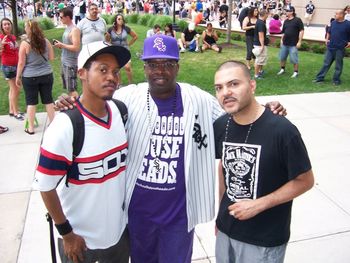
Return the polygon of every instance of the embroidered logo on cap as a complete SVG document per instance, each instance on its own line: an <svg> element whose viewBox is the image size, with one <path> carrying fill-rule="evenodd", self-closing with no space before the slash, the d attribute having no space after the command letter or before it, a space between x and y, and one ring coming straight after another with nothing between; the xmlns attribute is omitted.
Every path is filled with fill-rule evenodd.
<svg viewBox="0 0 350 263"><path fill-rule="evenodd" d="M157 37L154 41L154 43L153 48L157 48L159 50L157 51L164 52L166 51L166 45L164 43L162 38L161 37Z"/></svg>

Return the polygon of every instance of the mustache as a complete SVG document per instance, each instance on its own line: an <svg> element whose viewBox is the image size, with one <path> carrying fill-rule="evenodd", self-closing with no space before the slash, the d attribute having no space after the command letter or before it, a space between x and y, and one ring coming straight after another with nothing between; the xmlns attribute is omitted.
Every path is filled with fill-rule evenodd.
<svg viewBox="0 0 350 263"><path fill-rule="evenodd" d="M232 100L237 101L237 98L230 96L224 96L223 101L224 102L226 102L228 100Z"/></svg>
<svg viewBox="0 0 350 263"><path fill-rule="evenodd" d="M115 86L116 89L119 85L120 84L114 81L108 81L106 84L102 85L102 88L110 87L111 86Z"/></svg>

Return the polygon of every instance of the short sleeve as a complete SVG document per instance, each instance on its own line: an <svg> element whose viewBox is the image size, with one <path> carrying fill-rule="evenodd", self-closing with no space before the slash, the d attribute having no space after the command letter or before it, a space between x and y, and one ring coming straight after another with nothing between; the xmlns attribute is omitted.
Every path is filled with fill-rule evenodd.
<svg viewBox="0 0 350 263"><path fill-rule="evenodd" d="M294 130L293 132L294 134L293 136L288 138L287 141L282 150L283 160L286 165L286 168L288 172L288 179L291 180L295 179L298 176L310 170L311 168L311 164L306 147L299 132L295 126L293 126Z"/></svg>
<svg viewBox="0 0 350 263"><path fill-rule="evenodd" d="M124 29L126 30L127 34L130 34L131 30L131 28L127 26L125 26Z"/></svg>
<svg viewBox="0 0 350 263"><path fill-rule="evenodd" d="M45 132L40 150L39 160L35 174L33 186L34 189L42 191L49 191L55 188L61 179L66 175L68 167L72 164L72 157L73 153L72 151L73 131L72 124L68 116L64 113L60 113L55 116L53 121Z"/></svg>

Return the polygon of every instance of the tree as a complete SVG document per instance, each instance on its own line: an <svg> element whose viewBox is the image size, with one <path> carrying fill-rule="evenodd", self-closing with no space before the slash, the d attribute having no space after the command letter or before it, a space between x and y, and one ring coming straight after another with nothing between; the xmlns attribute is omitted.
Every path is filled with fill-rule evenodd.
<svg viewBox="0 0 350 263"><path fill-rule="evenodd" d="M226 40L228 44L231 42L231 33L232 17L232 12L233 0L229 0L229 7L228 14L227 29L226 36L227 36Z"/></svg>

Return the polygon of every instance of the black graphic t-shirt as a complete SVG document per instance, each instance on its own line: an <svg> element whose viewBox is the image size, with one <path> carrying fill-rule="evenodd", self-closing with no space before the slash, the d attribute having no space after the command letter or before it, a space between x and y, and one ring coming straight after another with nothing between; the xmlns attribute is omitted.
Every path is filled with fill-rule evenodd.
<svg viewBox="0 0 350 263"><path fill-rule="evenodd" d="M253 123L246 143L244 143L251 125L240 125L234 122L232 117L228 126L227 141L225 139L228 115L223 115L214 124L216 151L216 158L222 160L224 181L226 189L220 205L216 223L219 230L234 239L254 245L268 247L277 246L288 242L290 235L290 226L292 201L267 210L248 220L239 221L228 213L228 206L242 199L256 199L266 195L276 190L289 181L294 179L299 175L311 169L309 158L300 134L296 127L285 118L273 114L270 110L265 110L261 117Z"/></svg>

